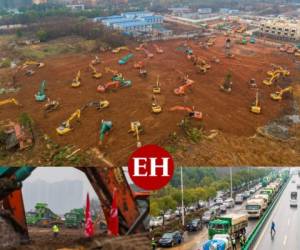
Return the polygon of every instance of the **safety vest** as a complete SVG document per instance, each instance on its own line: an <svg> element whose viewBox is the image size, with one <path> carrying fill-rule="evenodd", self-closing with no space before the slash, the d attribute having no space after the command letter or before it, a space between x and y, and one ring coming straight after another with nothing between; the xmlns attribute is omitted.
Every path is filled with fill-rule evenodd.
<svg viewBox="0 0 300 250"><path fill-rule="evenodd" d="M155 240L152 240L151 242L152 246L156 246L156 244Z"/></svg>
<svg viewBox="0 0 300 250"><path fill-rule="evenodd" d="M55 233L59 233L59 229L57 225L54 225L52 228L53 232Z"/></svg>
<svg viewBox="0 0 300 250"><path fill-rule="evenodd" d="M232 244L235 245L236 243L236 241L234 237L232 240Z"/></svg>

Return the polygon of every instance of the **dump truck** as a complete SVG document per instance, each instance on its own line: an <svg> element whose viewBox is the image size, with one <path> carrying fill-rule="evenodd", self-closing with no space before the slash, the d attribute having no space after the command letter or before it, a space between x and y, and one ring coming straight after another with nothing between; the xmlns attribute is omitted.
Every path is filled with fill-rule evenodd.
<svg viewBox="0 0 300 250"><path fill-rule="evenodd" d="M251 199L247 201L246 208L247 213L249 218L260 218L263 213L263 211L265 208L266 203L265 203L264 199L260 199L256 198L255 199Z"/></svg>
<svg viewBox="0 0 300 250"><path fill-rule="evenodd" d="M83 226L85 218L84 213L83 207L78 209L73 209L69 212L64 215L65 221L64 220L64 225L68 228L79 228Z"/></svg>
<svg viewBox="0 0 300 250"><path fill-rule="evenodd" d="M209 236L209 239L211 239L217 234L228 234L232 237L239 238L239 234L243 234L246 232L246 228L248 225L248 218L247 214L229 214L218 218L209 222L208 232Z"/></svg>
<svg viewBox="0 0 300 250"><path fill-rule="evenodd" d="M50 227L55 224L62 224L62 222L61 218L49 209L47 203L37 203L35 206L35 210L26 213L26 223L29 225L33 226L46 227Z"/></svg>
<svg viewBox="0 0 300 250"><path fill-rule="evenodd" d="M228 250L232 249L232 246L230 236L227 234L215 234L212 240L208 240L204 243L203 248L203 250Z"/></svg>

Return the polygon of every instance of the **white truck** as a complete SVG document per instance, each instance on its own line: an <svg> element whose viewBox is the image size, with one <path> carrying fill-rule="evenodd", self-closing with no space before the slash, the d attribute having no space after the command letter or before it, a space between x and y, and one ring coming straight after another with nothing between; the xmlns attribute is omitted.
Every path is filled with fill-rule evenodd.
<svg viewBox="0 0 300 250"><path fill-rule="evenodd" d="M266 194L258 194L254 196L254 199L263 199L264 201L264 205L263 209L265 210L267 207L270 201L269 198L270 197Z"/></svg>
<svg viewBox="0 0 300 250"><path fill-rule="evenodd" d="M246 210L248 214L248 218L260 218L263 213L263 209L265 202L263 199L251 199L247 201L246 206Z"/></svg>
<svg viewBox="0 0 300 250"><path fill-rule="evenodd" d="M291 191L290 196L290 207L297 207L298 205L297 195L297 191Z"/></svg>

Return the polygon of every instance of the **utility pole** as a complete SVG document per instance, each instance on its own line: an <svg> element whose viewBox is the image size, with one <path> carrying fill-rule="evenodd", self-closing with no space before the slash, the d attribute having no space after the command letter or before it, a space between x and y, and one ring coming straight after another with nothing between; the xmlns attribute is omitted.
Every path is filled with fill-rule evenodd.
<svg viewBox="0 0 300 250"><path fill-rule="evenodd" d="M182 219L182 223L183 227L185 225L185 221L184 208L184 199L183 184L183 179L182 166L181 168L181 209Z"/></svg>
<svg viewBox="0 0 300 250"><path fill-rule="evenodd" d="M232 173L232 167L230 167L230 197L233 198L233 188Z"/></svg>

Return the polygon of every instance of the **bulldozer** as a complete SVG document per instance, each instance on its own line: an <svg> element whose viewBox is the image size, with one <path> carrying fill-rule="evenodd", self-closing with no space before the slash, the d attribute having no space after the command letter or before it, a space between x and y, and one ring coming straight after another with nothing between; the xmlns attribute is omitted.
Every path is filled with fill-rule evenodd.
<svg viewBox="0 0 300 250"><path fill-rule="evenodd" d="M20 106L19 102L15 99L14 98L11 98L7 99L1 101L0 99L0 106L8 104L15 104L16 106Z"/></svg>
<svg viewBox="0 0 300 250"><path fill-rule="evenodd" d="M81 74L80 69L77 74L75 79L73 79L73 81L71 85L73 88L76 88L80 86L81 82Z"/></svg>
<svg viewBox="0 0 300 250"><path fill-rule="evenodd" d="M71 116L58 127L57 128L56 130L59 135L63 135L71 131L72 130L71 123L73 119L77 118L77 120L79 120L81 115L81 110L79 109L77 109Z"/></svg>
<svg viewBox="0 0 300 250"><path fill-rule="evenodd" d="M184 111L188 112L188 116L191 118L198 120L202 120L203 117L202 112L198 111L195 111L193 106L192 108L185 106L175 106L171 108L170 107L170 111Z"/></svg>
<svg viewBox="0 0 300 250"><path fill-rule="evenodd" d="M117 190L116 202L118 211L118 224L120 237L123 235L130 235L134 233L139 233L148 232L147 224L147 220L149 212L149 192L143 191L136 191L135 186L129 184L124 171L121 167L109 166L107 163L100 168L81 167L77 169L82 171L86 176L100 201L101 206L103 211L105 220L109 221L114 191ZM0 236L0 248L4 249L9 247L18 248L21 243L25 243L30 241L30 237L28 231L28 226L26 222L26 217L22 191L22 184L37 168L28 166L19 168L7 167L0 167L0 201L1 205L0 210L0 214L1 228L5 229L10 228L11 232L10 242Z"/></svg>
<svg viewBox="0 0 300 250"><path fill-rule="evenodd" d="M261 113L261 108L259 100L259 93L257 89L256 94L255 102L251 104L253 105L250 106L250 110L252 113L259 114Z"/></svg>
<svg viewBox="0 0 300 250"><path fill-rule="evenodd" d="M287 87L283 89L279 90L281 91L276 91L275 93L271 93L270 96L272 100L278 101L282 100L285 94L293 95L292 94L293 90L292 86L288 86L290 87Z"/></svg>
<svg viewBox="0 0 300 250"><path fill-rule="evenodd" d="M91 64L89 66L92 71L92 74L93 78L98 79L100 79L102 77L102 73L96 71L95 67Z"/></svg>
<svg viewBox="0 0 300 250"><path fill-rule="evenodd" d="M159 75L157 76L157 80L156 84L152 89L153 94L160 94L161 93L161 89L159 83Z"/></svg>
<svg viewBox="0 0 300 250"><path fill-rule="evenodd" d="M225 92L230 93L232 90L232 86L233 84L231 78L232 80L232 76L229 72L226 76L224 83L220 85L220 90Z"/></svg>
<svg viewBox="0 0 300 250"><path fill-rule="evenodd" d="M152 112L156 114L161 113L162 111L162 107L159 105L157 100L155 96L153 94L152 99Z"/></svg>
<svg viewBox="0 0 300 250"><path fill-rule="evenodd" d="M138 121L134 121L136 122L131 122L130 124L130 128L128 132L128 133L132 133L136 138L137 142L137 146L138 148L142 146L140 139L140 134L143 130L141 123Z"/></svg>
<svg viewBox="0 0 300 250"><path fill-rule="evenodd" d="M39 91L35 94L35 100L39 102L45 101L46 99L45 89L46 87L46 82L47 81L43 80L40 85Z"/></svg>

